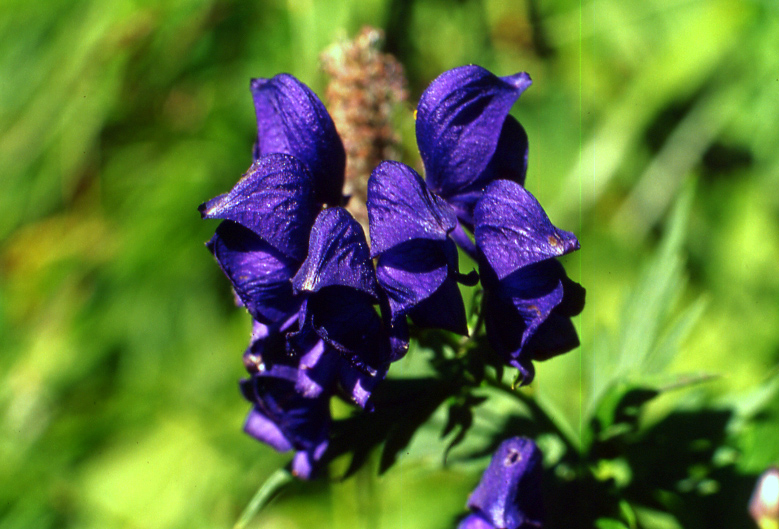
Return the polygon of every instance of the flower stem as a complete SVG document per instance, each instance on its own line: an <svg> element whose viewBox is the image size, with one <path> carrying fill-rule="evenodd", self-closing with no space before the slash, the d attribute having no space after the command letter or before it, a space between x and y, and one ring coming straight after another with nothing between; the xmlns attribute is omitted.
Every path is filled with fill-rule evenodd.
<svg viewBox="0 0 779 529"><path fill-rule="evenodd" d="M294 479L290 473L286 468L282 468L275 471L263 484L258 490L241 515L238 521L234 526L234 529L244 529L247 525L281 490L284 487Z"/></svg>

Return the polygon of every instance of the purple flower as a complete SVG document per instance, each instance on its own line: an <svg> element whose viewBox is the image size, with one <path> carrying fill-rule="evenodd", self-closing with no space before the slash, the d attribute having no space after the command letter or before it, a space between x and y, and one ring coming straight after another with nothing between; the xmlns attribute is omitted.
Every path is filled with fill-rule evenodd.
<svg viewBox="0 0 779 529"><path fill-rule="evenodd" d="M240 386L244 397L254 405L247 418L244 429L250 435L281 452L297 450L292 462L292 473L302 479L310 479L318 462L327 448L330 422L329 402L327 398L312 399L301 396L295 389L298 373L297 369L288 366L276 365L269 370L255 373L248 379L242 380Z"/></svg>
<svg viewBox="0 0 779 529"><path fill-rule="evenodd" d="M297 388L300 393L313 398L331 391L337 382L361 406L366 407L373 387L384 377L390 362L396 359L390 347L389 338L379 315L374 308L379 299L379 291L363 228L341 207L327 209L320 213L311 232L308 256L293 280L294 290L305 298L299 317L299 331L287 335L291 349L301 356Z"/></svg>
<svg viewBox="0 0 779 529"><path fill-rule="evenodd" d="M332 119L318 97L305 85L289 74L280 74L270 79L252 79L250 86L257 117L258 138L254 151L254 159L273 153L282 153L294 156L305 164L313 177L316 201L332 205L341 205L345 165L345 151Z"/></svg>
<svg viewBox="0 0 779 529"><path fill-rule="evenodd" d="M313 178L303 163L287 154L271 154L258 159L232 190L201 205L199 209L203 218L224 219L207 245L233 286L237 296L255 320L273 329L281 327L296 314L302 301L293 291L291 281L306 256L309 234L320 205L315 201Z"/></svg>
<svg viewBox="0 0 779 529"><path fill-rule="evenodd" d="M462 276L459 271L457 250L449 235L458 223L454 213L444 200L429 191L421 177L409 167L397 162L383 162L374 171L368 183L367 207L369 216L371 243L371 257L378 257L377 268L378 281L388 298L393 326L403 326L407 314L419 326L441 328L461 334L467 334L465 310L457 282L468 282L473 286L476 278Z"/></svg>
<svg viewBox="0 0 779 529"><path fill-rule="evenodd" d="M495 453L479 484L470 496L467 504L473 513L461 522L458 529L525 529L542 526L541 465L542 459L541 454L534 442L528 438L514 437L503 442Z"/></svg>
<svg viewBox="0 0 779 529"><path fill-rule="evenodd" d="M486 328L489 340L495 350L511 365L519 369L525 385L533 380L534 370L531 360L542 360L567 351L579 345L578 338L570 318L583 310L584 289L574 282L568 279L562 266L554 258L579 249L579 242L572 233L555 228L536 199L519 184L505 180L499 180L489 185L475 208L475 236L480 258L480 273L485 291L484 310Z"/></svg>
<svg viewBox="0 0 779 529"><path fill-rule="evenodd" d="M497 179L509 179L522 184L526 174L528 146L526 133L517 120L509 115L510 108L531 83L529 75L522 73L500 78L480 66L470 65L447 71L434 80L421 96L416 115L416 131L417 141L425 168L426 181L430 189L446 200L453 208L459 220L471 230L473 223L473 210L485 186ZM463 243L468 246L465 235L457 230L458 244Z"/></svg>

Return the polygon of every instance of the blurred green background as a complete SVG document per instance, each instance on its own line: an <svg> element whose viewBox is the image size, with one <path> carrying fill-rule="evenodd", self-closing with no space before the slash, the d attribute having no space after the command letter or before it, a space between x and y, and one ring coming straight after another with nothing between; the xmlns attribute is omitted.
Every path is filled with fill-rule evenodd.
<svg viewBox="0 0 779 529"><path fill-rule="evenodd" d="M570 276L588 288L587 307L578 319L582 348L538 366L534 392L556 407L579 434L599 370L599 349L632 350L682 317L691 320L677 354L664 373L716 373L719 378L671 397L708 405L737 400L775 378L779 353L779 9L773 0L646 0L642 2L545 0L190 1L4 0L0 4L0 518L0 528L97 527L231 527L262 481L289 460L241 433L247 407L236 386L243 372L240 356L249 338L249 316L234 306L227 282L203 245L217 224L199 220L198 204L230 188L248 166L256 132L248 79L289 71L322 95L325 81L317 59L324 47L368 24L385 30L388 49L406 66L411 99L401 118L406 161L415 162L412 109L427 84L444 70L473 62L505 75L527 70L535 82L512 111L527 129L531 147L527 187L545 207L555 225L578 234L583 249L564 261ZM365 472L343 483L297 484L253 521L255 528L362 527L451 528L484 465L441 465L440 423L430 434L419 433L402 462L378 479ZM664 238L667 214L684 189L693 189L688 223L676 247L676 279L651 319L626 309L644 303L635 286ZM759 449L779 434L775 419L741 451L740 467L754 474L775 460L776 452ZM629 365L608 368L631 376ZM392 370L403 375L403 361Z"/></svg>

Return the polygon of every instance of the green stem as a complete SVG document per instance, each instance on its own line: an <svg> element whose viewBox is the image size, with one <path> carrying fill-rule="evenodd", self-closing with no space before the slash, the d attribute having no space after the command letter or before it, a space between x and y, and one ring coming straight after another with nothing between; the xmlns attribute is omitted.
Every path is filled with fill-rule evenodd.
<svg viewBox="0 0 779 529"><path fill-rule="evenodd" d="M258 490L241 515L238 521L234 526L234 529L244 529L247 525L281 490L285 486L295 479L284 467L275 471L263 484Z"/></svg>

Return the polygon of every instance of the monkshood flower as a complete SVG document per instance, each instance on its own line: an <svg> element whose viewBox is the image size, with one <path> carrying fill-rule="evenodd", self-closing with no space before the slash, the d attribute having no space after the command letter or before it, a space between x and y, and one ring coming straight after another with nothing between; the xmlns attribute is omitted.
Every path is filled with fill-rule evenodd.
<svg viewBox="0 0 779 529"><path fill-rule="evenodd" d="M447 71L434 80L421 96L416 115L416 133L418 145L425 169L425 176L428 186L452 206L458 219L471 230L473 226L473 210L485 187L495 179L508 179L523 185L527 167L528 142L526 133L518 121L508 114L512 106L532 82L525 72L499 78L480 66L470 65ZM451 234L463 248L472 253L474 248L460 226Z"/></svg>
<svg viewBox="0 0 779 529"><path fill-rule="evenodd" d="M301 396L295 389L299 371L291 366L275 365L268 370L255 373L249 378L241 381L240 386L244 397L254 405L246 420L244 429L250 435L280 452L296 450L292 463L292 473L302 479L310 479L318 462L327 448L330 422L329 402L327 398L312 399Z"/></svg>
<svg viewBox="0 0 779 529"><path fill-rule="evenodd" d="M461 334L467 334L465 309L457 281L474 285L477 279L475 272L467 277L460 274L456 246L449 236L458 224L453 210L444 200L429 191L422 178L411 168L401 163L385 161L374 170L368 183L367 203L371 242L371 257L378 258L376 271L379 283L388 297L393 327L404 326L406 314L419 326L440 328Z"/></svg>
<svg viewBox="0 0 779 529"><path fill-rule="evenodd" d="M528 529L532 527L541 527L543 515L541 488L541 454L534 442L527 438L516 437L504 441L496 451L478 486L471 494L467 504L473 513L465 518L457 529Z"/></svg>
<svg viewBox="0 0 779 529"><path fill-rule="evenodd" d="M254 159L273 153L282 153L294 156L306 165L313 178L316 201L331 205L341 205L345 166L345 151L332 119L320 99L305 85L289 74L280 74L270 79L252 79L250 86L256 112L258 137L254 150Z"/></svg>
<svg viewBox="0 0 779 529"><path fill-rule="evenodd" d="M580 245L574 234L555 228L536 199L518 183L499 179L488 186L475 208L475 238L479 253L480 273L485 293L483 308L488 339L495 350L511 365L520 370L523 384L531 383L534 375L532 360L543 360L575 348L579 343L575 329L570 319L582 310L584 301L584 289L568 278L562 266L555 258L579 249Z"/></svg>
<svg viewBox="0 0 779 529"><path fill-rule="evenodd" d="M261 338L282 330L294 323L303 300L293 290L291 281L306 257L310 231L320 207L315 198L313 177L302 162L291 156L283 154L271 154L258 159L229 193L217 197L200 206L201 217L223 219L207 246L232 284L237 296L255 320L264 327L255 327L255 344Z"/></svg>
<svg viewBox="0 0 779 529"><path fill-rule="evenodd" d="M297 388L302 395L313 398L330 393L338 383L361 407L369 407L368 400L375 385L384 378L390 362L400 357L391 350L389 338L382 321L374 306L379 300L379 291L364 232L358 222L343 208L327 208L319 214L311 231L308 255L292 282L295 291L305 299L299 315L299 330L288 335L289 347L301 357Z"/></svg>

